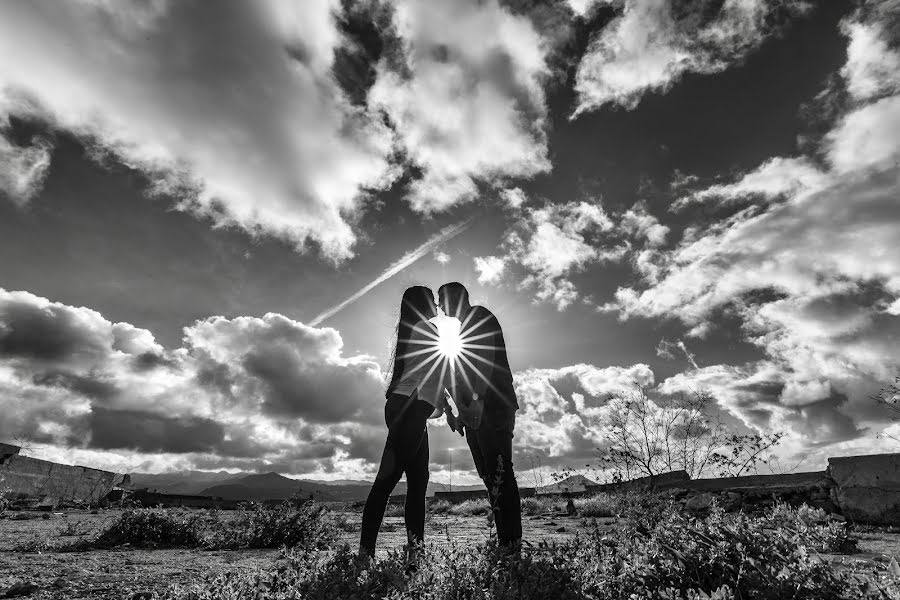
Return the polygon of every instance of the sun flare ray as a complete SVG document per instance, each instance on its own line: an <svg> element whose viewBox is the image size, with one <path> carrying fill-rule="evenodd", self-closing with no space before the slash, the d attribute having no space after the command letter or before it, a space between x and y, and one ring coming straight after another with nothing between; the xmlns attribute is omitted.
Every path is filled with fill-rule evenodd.
<svg viewBox="0 0 900 600"><path fill-rule="evenodd" d="M409 351L402 356L413 361L410 372L421 373L423 381L438 376L438 389L459 391L466 390L471 391L475 389L476 382L484 382L488 388L495 389L488 374L498 366L479 351L496 352L502 348L486 342L489 337L496 335L498 331L485 331L481 328L487 319L481 319L475 323L471 323L472 315L467 315L462 322L456 317L441 315L429 321L434 327L427 326L421 322L411 326L416 334L413 339L406 340Z"/></svg>

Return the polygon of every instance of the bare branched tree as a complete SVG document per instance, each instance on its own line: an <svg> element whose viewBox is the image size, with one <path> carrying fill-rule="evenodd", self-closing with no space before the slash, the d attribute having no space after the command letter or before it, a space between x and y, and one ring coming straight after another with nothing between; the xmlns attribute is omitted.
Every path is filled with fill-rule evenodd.
<svg viewBox="0 0 900 600"><path fill-rule="evenodd" d="M20 449L19 453L24 456L32 454L41 449L38 444L33 441L30 436L23 434L18 435L14 435L13 439L15 443Z"/></svg>
<svg viewBox="0 0 900 600"><path fill-rule="evenodd" d="M781 431L772 434L762 435L756 433L745 435L731 434L728 438L726 443L728 447L725 452L716 452L710 461L716 466L720 476L729 477L736 477L753 473L757 475L760 466L767 465L772 470L779 469L783 470L780 461L770 455L770 450L779 443L785 434ZM795 467L799 465L799 461Z"/></svg>
<svg viewBox="0 0 900 600"><path fill-rule="evenodd" d="M531 477L533 481L535 489L539 490L545 486L545 476L544 472L545 468L541 461L540 455L531 454L529 457L531 465Z"/></svg>
<svg viewBox="0 0 900 600"><path fill-rule="evenodd" d="M712 410L715 400L709 392L700 390L690 394L680 394L661 402L653 401L646 387L636 386L631 392L608 400L609 420L605 432L609 441L608 445L599 451L600 467L613 473L612 481L622 481L647 476L653 477L669 471L684 470L693 478L711 474L733 476L756 472L759 466L767 463L770 449L779 443L784 434L777 433L764 436L758 434L738 435L729 431L725 424Z"/></svg>
<svg viewBox="0 0 900 600"><path fill-rule="evenodd" d="M900 421L900 385L900 376L897 376L893 383L880 390L872 399L885 408L891 415L892 420L896 421ZM877 437L890 439L900 444L900 440L897 436L882 432Z"/></svg>

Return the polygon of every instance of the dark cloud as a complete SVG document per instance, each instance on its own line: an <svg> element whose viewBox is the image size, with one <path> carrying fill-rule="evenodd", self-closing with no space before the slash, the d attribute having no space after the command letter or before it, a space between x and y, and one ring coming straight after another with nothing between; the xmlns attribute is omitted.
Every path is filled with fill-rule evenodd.
<svg viewBox="0 0 900 600"><path fill-rule="evenodd" d="M32 381L36 385L50 387L59 387L89 398L104 401L108 401L121 392L115 384L96 374L83 375L70 373L63 371L48 371L33 375Z"/></svg>
<svg viewBox="0 0 900 600"><path fill-rule="evenodd" d="M242 364L248 374L260 380L266 387L263 410L272 416L302 417L310 422L331 423L359 420L362 416L371 419L377 412L370 410L371 406L383 403L383 395L373 386L370 370L364 365L343 366L320 364L310 369L303 364L291 349L281 348L268 348L246 355Z"/></svg>
<svg viewBox="0 0 900 600"><path fill-rule="evenodd" d="M235 378L230 369L226 364L208 360L203 363L197 370L195 376L197 381L200 385L216 391L226 398L234 399L231 387L235 382Z"/></svg>
<svg viewBox="0 0 900 600"><path fill-rule="evenodd" d="M166 357L165 355L153 352L144 352L132 358L132 363L136 371L146 371L161 367L176 368L178 365L177 361Z"/></svg>
<svg viewBox="0 0 900 600"><path fill-rule="evenodd" d="M301 419L308 423L378 422L380 408L383 404L383 383L379 366L367 357L344 358L341 354L342 339L334 330L312 328L274 313L261 318L242 317L230 320L222 318L206 319L185 330L198 362L198 378L205 386L217 389L234 402L252 407L271 417Z"/></svg>
<svg viewBox="0 0 900 600"><path fill-rule="evenodd" d="M61 362L72 359L85 358L95 358L105 353L109 345L103 331L99 331L96 325L102 324L102 319L95 313L48 303L42 305L31 301L33 297L26 294L4 293L4 297L0 297L0 356L20 358L51 362Z"/></svg>
<svg viewBox="0 0 900 600"><path fill-rule="evenodd" d="M808 404L797 409L793 416L788 418L794 428L807 434L815 446L823 446L844 441L857 439L868 432L867 428L859 427L851 416L843 412L843 408L848 408L848 396L839 392L834 392L828 397Z"/></svg>
<svg viewBox="0 0 900 600"><path fill-rule="evenodd" d="M733 386L736 391L746 393L747 397L752 397L754 402L760 401L763 402L770 402L776 405L785 387L784 381L754 381L752 382L739 383Z"/></svg>
<svg viewBox="0 0 900 600"><path fill-rule="evenodd" d="M403 73L407 72L402 41L393 22L395 9L391 4L377 0L358 1L354 0L342 0L341 8L335 16L337 28L343 37L343 43L335 49L333 71L337 81L351 102L362 107L366 104L369 89L374 85L377 77L376 65L383 59L391 70Z"/></svg>
<svg viewBox="0 0 900 600"><path fill-rule="evenodd" d="M146 411L130 410L114 410L94 406L86 420L89 436L89 447L100 449L127 449L145 452L164 452L177 453L200 452L212 452L220 449L224 440L225 430L223 425L211 419L196 417L172 418Z"/></svg>

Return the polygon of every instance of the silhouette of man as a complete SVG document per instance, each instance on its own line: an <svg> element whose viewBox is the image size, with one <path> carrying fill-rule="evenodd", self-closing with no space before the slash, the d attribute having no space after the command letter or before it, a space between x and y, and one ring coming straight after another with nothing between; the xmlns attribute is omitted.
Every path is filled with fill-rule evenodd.
<svg viewBox="0 0 900 600"><path fill-rule="evenodd" d="M487 309L481 306L471 306L467 289L461 283L451 282L440 287L438 293L440 305L445 314L460 320L464 351L456 362L455 384L450 391L460 413L458 430L448 418L454 430L464 433L478 473L487 488L494 516L499 542L514 551L520 547L522 534L520 497L512 462L512 439L518 405L508 361L503 333L497 318Z"/></svg>

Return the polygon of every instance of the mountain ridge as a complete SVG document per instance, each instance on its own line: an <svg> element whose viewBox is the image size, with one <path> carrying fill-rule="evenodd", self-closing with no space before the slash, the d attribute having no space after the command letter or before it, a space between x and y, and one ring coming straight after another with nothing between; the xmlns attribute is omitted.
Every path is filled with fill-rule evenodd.
<svg viewBox="0 0 900 600"><path fill-rule="evenodd" d="M371 481L359 480L320 480L292 478L273 471L262 473L231 473L224 471L212 472L189 470L155 474L132 473L132 486L136 488L150 488L166 493L211 496L216 496L232 500L251 500L286 499L297 493L303 496L310 496L317 500L351 502L365 500L372 485ZM448 491L451 485L429 481L427 494L430 498L437 491ZM458 491L483 489L483 484L451 487ZM401 480L392 495L399 495L406 493L406 484Z"/></svg>

